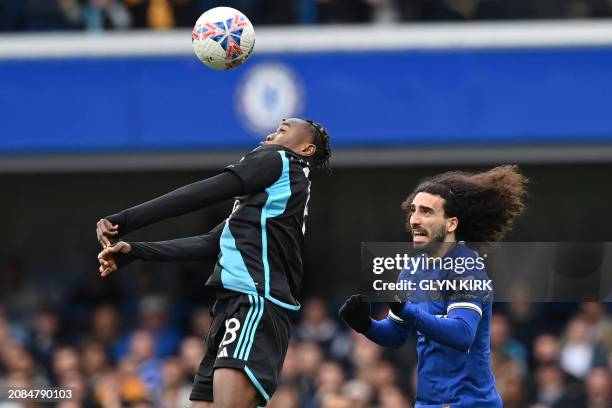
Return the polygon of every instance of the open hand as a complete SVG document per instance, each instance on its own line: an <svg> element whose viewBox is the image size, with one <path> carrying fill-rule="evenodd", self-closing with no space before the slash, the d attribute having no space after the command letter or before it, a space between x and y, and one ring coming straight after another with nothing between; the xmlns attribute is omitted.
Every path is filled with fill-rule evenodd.
<svg viewBox="0 0 612 408"><path fill-rule="evenodd" d="M118 268L117 263L115 259L115 255L119 253L127 254L132 250L131 246L128 242L120 241L113 246L107 247L102 250L98 255L98 260L100 264L99 270L101 275L101 277L105 277L116 271Z"/></svg>

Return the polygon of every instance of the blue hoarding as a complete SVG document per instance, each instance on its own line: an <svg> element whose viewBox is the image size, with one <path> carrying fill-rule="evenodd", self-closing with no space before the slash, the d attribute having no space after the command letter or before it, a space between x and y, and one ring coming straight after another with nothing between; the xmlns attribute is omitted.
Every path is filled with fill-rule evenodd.
<svg viewBox="0 0 612 408"><path fill-rule="evenodd" d="M612 143L612 109L609 101L612 94L612 47L594 48L441 50L286 54L255 55L243 67L219 73L205 67L194 57L79 58L38 60L0 60L0 152L48 152L240 149L252 146L281 119L288 116L306 116L321 122L330 130L336 147L379 146L432 146L517 144Z"/></svg>

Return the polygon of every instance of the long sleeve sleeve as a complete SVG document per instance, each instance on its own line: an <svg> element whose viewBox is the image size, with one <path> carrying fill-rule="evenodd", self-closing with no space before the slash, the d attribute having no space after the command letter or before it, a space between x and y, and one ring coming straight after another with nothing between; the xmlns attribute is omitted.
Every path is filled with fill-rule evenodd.
<svg viewBox="0 0 612 408"><path fill-rule="evenodd" d="M129 254L119 254L116 259L120 267L125 266L135 260L156 261L197 261L210 259L218 256L220 249L220 239L222 231L225 225L225 220L214 228L208 233L196 236L156 242L130 242L132 249Z"/></svg>
<svg viewBox="0 0 612 408"><path fill-rule="evenodd" d="M427 313L419 309L416 305L407 303L403 309L401 318L407 323L412 323L415 329L426 337L439 343L461 351L468 351L473 343L481 316L476 310L465 308L453 308L448 314L448 318L440 318Z"/></svg>
<svg viewBox="0 0 612 408"><path fill-rule="evenodd" d="M412 325L395 321L392 317L387 317L386 319L380 320L372 320L370 328L363 334L372 341L384 347L397 348L403 344L412 331Z"/></svg>
<svg viewBox="0 0 612 408"><path fill-rule="evenodd" d="M237 175L229 171L225 171L221 174L177 189L165 195L106 217L110 222L119 226L119 233L121 237L130 232L164 219L178 216L239 195L244 194L244 183ZM181 242L181 247L187 243Z"/></svg>

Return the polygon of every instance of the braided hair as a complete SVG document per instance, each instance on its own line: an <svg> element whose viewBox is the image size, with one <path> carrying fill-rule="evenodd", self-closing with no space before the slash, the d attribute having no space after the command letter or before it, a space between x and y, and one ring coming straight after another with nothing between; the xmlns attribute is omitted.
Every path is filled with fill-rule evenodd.
<svg viewBox="0 0 612 408"><path fill-rule="evenodd" d="M330 137L326 129L321 124L308 119L303 120L308 124L313 136L313 143L316 147L316 152L311 160L315 168L324 172L325 174L330 175L332 171L329 164L329 160L332 155L329 141Z"/></svg>

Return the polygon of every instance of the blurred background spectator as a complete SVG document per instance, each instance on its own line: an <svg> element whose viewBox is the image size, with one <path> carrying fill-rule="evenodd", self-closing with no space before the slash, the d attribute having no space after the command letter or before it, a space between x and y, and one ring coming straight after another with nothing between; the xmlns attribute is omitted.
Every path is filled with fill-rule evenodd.
<svg viewBox="0 0 612 408"><path fill-rule="evenodd" d="M370 23L396 21L441 21L586 18L610 17L612 13L612 4L605 0L398 0L231 0L227 1L209 0L0 0L0 31L81 30L97 31L102 30L143 29L165 30L180 27L192 27L198 15L210 8L222 5L240 9L257 25L315 24L320 23Z"/></svg>
<svg viewBox="0 0 612 408"><path fill-rule="evenodd" d="M137 320L116 312L126 305L91 304L90 326L47 308L40 309L30 323L20 322L21 329L13 332L10 317L0 312L0 385L30 384L44 386L70 386L76 390L77 402L83 406L136 406L189 407L188 397L195 372L204 352L203 338L211 320L207 306L196 306L169 331L167 317L181 308L156 293L142 297ZM513 324L510 310L516 307L509 304L497 306L491 327L492 364L497 378L497 386L504 399L506 407L591 408L609 408L611 403L612 338L609 305L597 303L568 304L572 311L561 325L550 321L547 314L533 312L542 329L532 329L533 340L529 343L513 335L520 328ZM296 316L294 337L287 353L281 384L270 405L274 408L307 407L406 407L413 403L415 386L415 349L409 343L398 350L384 350L357 333L349 332L336 318L336 304L314 297L306 300L303 310ZM334 341L342 342L344 346L333 346Z"/></svg>

